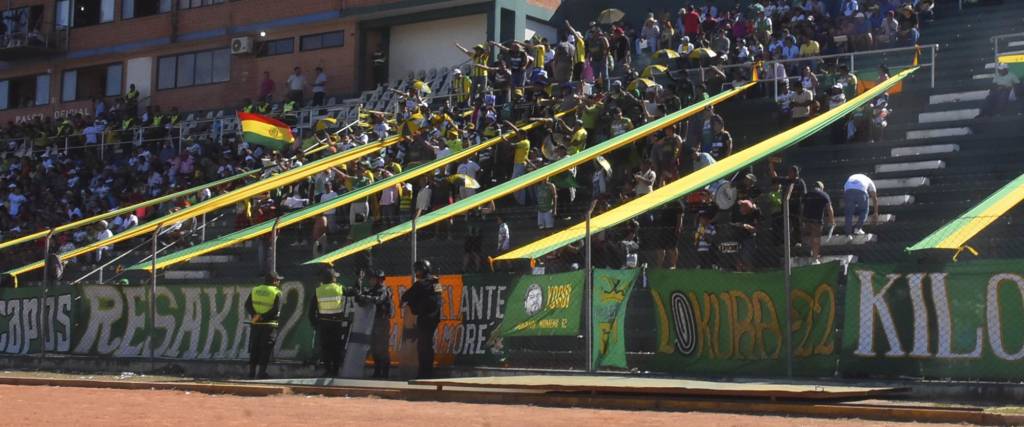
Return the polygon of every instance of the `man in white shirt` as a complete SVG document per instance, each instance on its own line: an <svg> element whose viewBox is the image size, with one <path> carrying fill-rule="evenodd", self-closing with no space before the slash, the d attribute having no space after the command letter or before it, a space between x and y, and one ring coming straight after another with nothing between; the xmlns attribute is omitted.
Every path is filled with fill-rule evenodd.
<svg viewBox="0 0 1024 427"><path fill-rule="evenodd" d="M323 203L339 197L338 193L333 188L333 186L329 181L326 185L326 191L320 196L320 203ZM337 228L336 215L338 209L331 209L325 213L329 232L335 232Z"/></svg>
<svg viewBox="0 0 1024 427"><path fill-rule="evenodd" d="M865 234L862 228L870 206L874 209L871 219L872 224L877 223L879 211L877 191L875 185L871 179L863 174L854 174L848 178L844 186L844 201L845 217L846 221L845 226L846 234L851 236ZM857 215L857 220L856 225L853 221L853 215Z"/></svg>
<svg viewBox="0 0 1024 427"><path fill-rule="evenodd" d="M102 220L97 223L98 230L95 236L95 242L103 241L113 237L113 233L109 228L108 221ZM97 264L101 263L105 254L109 253L112 249L112 246L105 246L98 249L95 253Z"/></svg>
<svg viewBox="0 0 1024 427"><path fill-rule="evenodd" d="M287 82L289 92L288 96L290 100L295 102L297 107L301 107L303 100L303 91L306 84L305 78L302 74L300 67L294 67L294 73L288 77Z"/></svg>
<svg viewBox="0 0 1024 427"><path fill-rule="evenodd" d="M1010 98L1010 94L1017 90L1017 94L1018 98L1024 98L1024 93L1021 93L1021 81L1019 77L1010 72L1008 65L1004 63L998 63L996 67L996 72L992 81L992 86L981 110L980 116L989 116L997 114L1003 110L1009 102Z"/></svg>
<svg viewBox="0 0 1024 427"><path fill-rule="evenodd" d="M11 192L8 196L8 201L7 205L9 214L11 218L17 217L20 212L21 206L28 200L25 196L21 194L19 189L15 186L15 187L11 189Z"/></svg>
<svg viewBox="0 0 1024 427"><path fill-rule="evenodd" d="M313 106L324 106L325 88L327 81L327 77L323 70L323 68L318 66L316 69L316 75L313 86Z"/></svg>

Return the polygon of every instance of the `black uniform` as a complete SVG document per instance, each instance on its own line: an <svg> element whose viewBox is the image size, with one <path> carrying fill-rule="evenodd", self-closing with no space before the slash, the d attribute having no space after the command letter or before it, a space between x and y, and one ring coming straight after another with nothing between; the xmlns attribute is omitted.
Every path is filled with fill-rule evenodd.
<svg viewBox="0 0 1024 427"><path fill-rule="evenodd" d="M393 315L392 292L390 288L382 285L375 285L360 295L360 302L376 306L371 335L371 351L374 362L374 378L388 378L390 365L389 343L390 335L390 320Z"/></svg>
<svg viewBox="0 0 1024 427"><path fill-rule="evenodd" d="M417 316L416 326L417 350L419 364L417 378L431 378L433 373L434 348L433 347L434 335L440 321L441 307L442 303L440 286L437 277L432 275L426 275L422 278L415 281L410 289L402 295L401 302L408 304L413 314Z"/></svg>
<svg viewBox="0 0 1024 427"><path fill-rule="evenodd" d="M280 295L275 300L270 311L261 315L258 321L251 324L249 349L250 353L249 364L251 378L257 378L257 367L260 379L268 376L266 372L276 341L277 329L280 312ZM245 310L252 319L256 314L252 301L251 293L245 302Z"/></svg>

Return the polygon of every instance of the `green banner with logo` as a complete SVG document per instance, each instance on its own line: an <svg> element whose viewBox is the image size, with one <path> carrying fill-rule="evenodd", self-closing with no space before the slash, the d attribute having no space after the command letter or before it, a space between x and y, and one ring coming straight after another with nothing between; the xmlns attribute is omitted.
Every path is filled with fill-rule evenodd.
<svg viewBox="0 0 1024 427"><path fill-rule="evenodd" d="M871 265L855 264L850 267L845 304L846 309L840 370L844 375L889 377L904 376L973 380L977 379L996 380L1019 379L1024 373L1024 265L1021 260L978 260L935 266L907 265Z"/></svg>
<svg viewBox="0 0 1024 427"><path fill-rule="evenodd" d="M73 328L72 313L73 297L71 288L64 287L44 293L41 288L0 289L0 354L33 354L44 350L48 352L66 352L70 350Z"/></svg>
<svg viewBox="0 0 1024 427"><path fill-rule="evenodd" d="M593 292L592 299L593 321L592 333L594 338L592 342L594 362L594 367L615 367L627 369L624 329L625 313L634 283L638 275L638 270L623 270L595 269L593 275Z"/></svg>
<svg viewBox="0 0 1024 427"><path fill-rule="evenodd" d="M249 326L244 304L253 286L212 285L178 286L157 286L152 329L149 324L149 288L144 286L87 285L80 288L74 311L75 324L71 352L77 354L123 357L150 357L187 360L243 360L248 358ZM295 282L287 282L282 285L282 301L280 323L274 355L274 360L312 361L314 357L313 332L306 312L315 287ZM352 308L351 299L346 299L347 310Z"/></svg>
<svg viewBox="0 0 1024 427"><path fill-rule="evenodd" d="M647 273L657 327L656 351L640 368L679 374L773 376L786 374L784 339L785 307L784 277L782 272L738 273L703 270L652 270ZM835 336L837 305L836 292L840 271L839 263L795 268L792 274L792 334L794 375L803 376L833 376L836 357Z"/></svg>
<svg viewBox="0 0 1024 427"><path fill-rule="evenodd" d="M526 336L577 336L580 332L581 309L583 296L584 276L583 270L564 273L545 275L529 275L520 277L506 301L505 317L500 330L503 337Z"/></svg>

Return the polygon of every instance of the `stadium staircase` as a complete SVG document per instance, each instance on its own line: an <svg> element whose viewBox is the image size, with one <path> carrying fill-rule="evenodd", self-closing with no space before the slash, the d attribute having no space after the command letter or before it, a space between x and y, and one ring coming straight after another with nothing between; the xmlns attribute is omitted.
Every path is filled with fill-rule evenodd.
<svg viewBox="0 0 1024 427"><path fill-rule="evenodd" d="M1024 147L1019 143L1024 130L1017 105L998 117L977 118L990 84L994 67L992 36L1024 31L1024 2L1009 1L999 5L968 8L961 12L948 8L938 10L939 20L925 24L921 44L940 44L934 89L930 88L928 70L923 70L905 84L904 93L893 98L894 109L883 139L879 142L836 145L815 142L787 153L788 159L803 166L803 175L809 185L815 180L823 180L837 209L837 234L825 244L825 254L845 259L872 262L892 262L907 258L906 248L961 214L1024 171ZM848 175L864 172L874 180L879 191L881 213L878 225L864 227L867 234L851 238L842 234L842 187ZM1024 253L1024 245L1015 243L1010 236L1020 236L1021 228L1013 224L1014 212L1024 212L1019 208L999 220L970 243L987 257L1017 255ZM1024 42L1011 43L1009 47L1024 51Z"/></svg>

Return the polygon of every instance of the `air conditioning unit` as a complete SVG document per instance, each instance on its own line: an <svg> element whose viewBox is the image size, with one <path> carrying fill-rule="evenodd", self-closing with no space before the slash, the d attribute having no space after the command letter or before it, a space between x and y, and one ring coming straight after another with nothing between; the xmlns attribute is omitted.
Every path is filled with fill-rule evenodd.
<svg viewBox="0 0 1024 427"><path fill-rule="evenodd" d="M235 55L247 54L253 51L253 37L237 37L232 39L231 46L231 53Z"/></svg>

